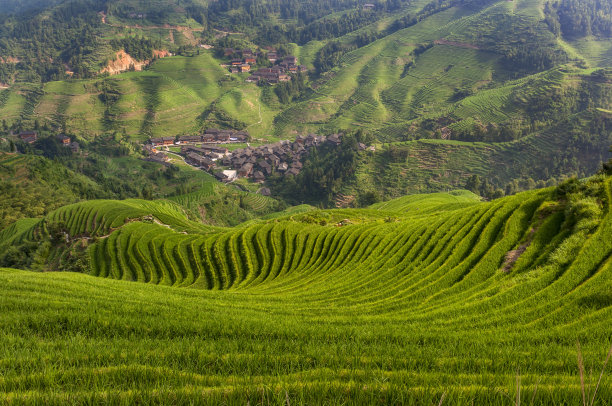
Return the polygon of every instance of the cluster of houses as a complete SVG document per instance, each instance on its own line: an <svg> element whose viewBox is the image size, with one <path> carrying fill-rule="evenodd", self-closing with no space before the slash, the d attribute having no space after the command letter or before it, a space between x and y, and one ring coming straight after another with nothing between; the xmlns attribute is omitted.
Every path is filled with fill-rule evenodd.
<svg viewBox="0 0 612 406"><path fill-rule="evenodd" d="M247 81L254 82L265 81L272 84L282 82L286 82L292 80L289 74L308 71L306 67L302 65L298 65L298 59L294 56L287 56L281 60L275 50L271 49L265 54L268 61L275 65L270 68L261 68L251 74ZM250 49L236 50L232 48L226 48L224 51L225 56L230 56L241 55L241 58L232 59L230 69L230 73L238 73L251 72L252 66L256 64L258 54Z"/></svg>
<svg viewBox="0 0 612 406"><path fill-rule="evenodd" d="M218 167L230 168L214 173L218 180L229 182L239 178L248 178L258 183L264 182L266 178L274 173L297 176L302 169L302 161L310 148L327 142L338 146L341 142L342 134L335 134L328 137L311 134L306 136L298 136L294 142L286 140L272 144L235 150L231 153L225 148L217 146L184 146L181 151L186 161L190 164L211 172Z"/></svg>
<svg viewBox="0 0 612 406"><path fill-rule="evenodd" d="M299 65L296 56L288 56L283 59L281 63L269 68L261 68L251 74L247 80L249 82L255 82L264 81L271 84L290 81L291 80L290 73L307 72L307 68L303 65Z"/></svg>
<svg viewBox="0 0 612 406"><path fill-rule="evenodd" d="M230 182L238 178L248 178L257 183L262 183L271 175L276 173L284 176L290 175L297 176L303 168L302 161L311 148L327 143L337 147L341 144L343 134L333 134L329 136L318 136L314 134L304 136L298 136L294 142L284 140L273 144L237 149L230 152L228 148L221 145L186 143L181 144L181 154L188 164L202 169L214 174L217 179L224 182ZM167 165L169 160L166 154L157 151L154 145L149 144L144 147L149 153L148 160L155 161ZM364 150L368 149L367 145L359 143L359 149Z"/></svg>
<svg viewBox="0 0 612 406"><path fill-rule="evenodd" d="M158 151L150 145L145 145L144 148L146 155L147 153L147 157L145 160L162 164L170 167L170 159L166 153Z"/></svg>
<svg viewBox="0 0 612 406"><path fill-rule="evenodd" d="M229 150L227 148L216 146L203 145L199 147L195 146L185 146L181 148L181 154L185 157L185 161L190 164L201 168L208 171L212 171L217 166L216 162L229 154Z"/></svg>
<svg viewBox="0 0 612 406"><path fill-rule="evenodd" d="M232 48L226 48L224 51L225 56L231 56L236 54L240 54L242 58L233 59L231 62L230 73L237 73L250 72L251 66L256 64L257 56L251 49L235 50Z"/></svg>
<svg viewBox="0 0 612 406"><path fill-rule="evenodd" d="M221 143L221 144L228 143L243 143L249 141L249 135L247 131L225 130L212 128L206 130L203 134L199 135L172 137L167 137L151 138L150 143L153 147L164 146L179 145L193 143L212 143L216 144Z"/></svg>

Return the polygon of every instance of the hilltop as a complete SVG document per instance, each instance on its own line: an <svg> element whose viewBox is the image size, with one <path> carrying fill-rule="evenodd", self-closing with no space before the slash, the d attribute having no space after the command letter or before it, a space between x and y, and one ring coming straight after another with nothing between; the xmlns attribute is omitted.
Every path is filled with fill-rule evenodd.
<svg viewBox="0 0 612 406"><path fill-rule="evenodd" d="M350 400L358 405L401 400L413 404L427 400L446 404L503 403L509 398L534 399L540 404L577 403L581 399L575 340L579 340L584 361L599 371L610 342L607 328L611 310L610 286L610 178L601 175L583 182L572 181L555 188L527 192L491 202L480 202L468 193L415 196L360 210L301 210L227 229L205 227L189 221L173 205L139 201L82 203L66 207L0 235L2 247L58 235L48 247L53 267L81 253L80 264L90 264L89 275L69 273L41 273L4 269L0 271L3 316L0 330L6 345L0 353L5 377L0 383L0 394L14 402L146 402L184 404L195 402L235 404L249 402L304 404ZM595 400L609 398L609 374L605 374Z"/></svg>

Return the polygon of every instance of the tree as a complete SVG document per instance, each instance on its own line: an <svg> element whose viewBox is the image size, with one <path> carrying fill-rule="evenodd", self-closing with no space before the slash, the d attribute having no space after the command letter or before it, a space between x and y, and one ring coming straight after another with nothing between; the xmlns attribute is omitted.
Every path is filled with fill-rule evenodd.
<svg viewBox="0 0 612 406"><path fill-rule="evenodd" d="M473 192L473 193L480 194L480 190L482 183L481 178L477 175L473 175L466 181L465 188L466 189Z"/></svg>

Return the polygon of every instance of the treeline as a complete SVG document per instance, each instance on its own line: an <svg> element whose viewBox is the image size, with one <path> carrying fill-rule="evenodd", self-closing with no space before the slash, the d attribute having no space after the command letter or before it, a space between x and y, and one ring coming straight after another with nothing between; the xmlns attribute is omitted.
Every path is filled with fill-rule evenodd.
<svg viewBox="0 0 612 406"><path fill-rule="evenodd" d="M547 181L541 180L536 181L530 177L521 179L515 179L505 185L505 187L500 187L491 182L486 178L482 178L478 175L473 175L468 178L464 186L465 189L468 190L489 200L500 198L509 195L513 195L522 191L532 190L538 188L543 188L557 185L557 180L554 178L549 178Z"/></svg>
<svg viewBox="0 0 612 406"><path fill-rule="evenodd" d="M532 18L518 15L496 14L485 20L476 22L473 30L480 33L471 40L481 48L502 55L501 64L508 72L512 72L517 78L528 74L550 69L569 60L567 54L559 47L555 38L547 28L545 23L539 22Z"/></svg>
<svg viewBox="0 0 612 406"><path fill-rule="evenodd" d="M561 1L548 2L545 6L545 10L546 21L550 29L557 37L561 36L569 38L580 38L585 36L594 35L608 38L612 37L612 3L608 0L559 0Z"/></svg>
<svg viewBox="0 0 612 406"><path fill-rule="evenodd" d="M162 48L161 40L154 40L142 37L126 37L128 38L114 39L110 41L112 48L116 51L123 49L127 53L135 59L141 61L153 59L154 50Z"/></svg>
<svg viewBox="0 0 612 406"><path fill-rule="evenodd" d="M323 40L332 38L336 38L357 30L372 23L378 17L382 16L382 12L375 13L374 11L357 10L344 14L338 18L327 18L313 22L303 27L293 26L287 29L277 25L269 27L263 27L258 33L256 41L263 44L269 43L288 42L294 42L303 45L313 40Z"/></svg>
<svg viewBox="0 0 612 406"><path fill-rule="evenodd" d="M338 65L345 54L353 50L357 49L357 46L353 44L345 44L338 41L331 41L322 47L316 54L315 60L312 62L318 74L329 70Z"/></svg>
<svg viewBox="0 0 612 406"><path fill-rule="evenodd" d="M364 9L362 1L346 0L278 0L270 1L234 0L211 2L208 8L208 19L227 29L248 31L257 26L253 40L261 45L294 42L302 45L312 40L321 40L339 37L359 29L376 21L387 13L395 12L409 4L411 0L372 1L374 8ZM277 16L291 23L277 24L270 24L270 20L275 20ZM344 13L338 17L327 17L335 13Z"/></svg>
<svg viewBox="0 0 612 406"><path fill-rule="evenodd" d="M210 21L218 21L225 22L227 27L258 26L267 23L272 15L284 20L293 20L297 26L305 26L332 13L358 8L363 2L357 0L271 0L267 1L241 0L224 0L210 3L208 7L208 17Z"/></svg>

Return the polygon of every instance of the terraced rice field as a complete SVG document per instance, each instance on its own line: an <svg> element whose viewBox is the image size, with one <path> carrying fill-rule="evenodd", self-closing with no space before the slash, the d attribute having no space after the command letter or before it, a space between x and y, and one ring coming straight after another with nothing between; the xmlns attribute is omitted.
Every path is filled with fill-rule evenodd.
<svg viewBox="0 0 612 406"><path fill-rule="evenodd" d="M409 197L360 210L297 211L287 216L253 222L230 229L179 231L160 222L126 221L111 233L89 247L92 275L0 270L0 396L12 403L30 403L291 404L515 404L516 399L535 404L580 404L581 394L576 344L579 339L587 371L587 385L595 382L612 340L609 327L612 316L612 229L610 178L598 182L602 207L579 221L550 188L484 203L465 193ZM605 405L612 395L610 373L603 376L594 404ZM90 223L84 213L72 210L77 223Z"/></svg>

